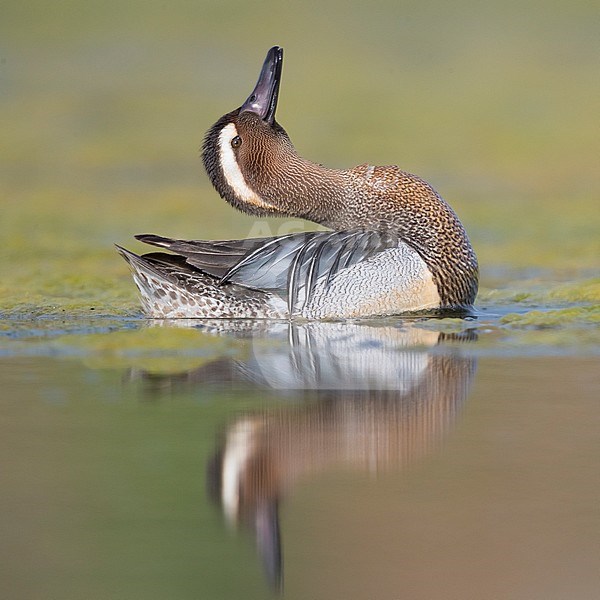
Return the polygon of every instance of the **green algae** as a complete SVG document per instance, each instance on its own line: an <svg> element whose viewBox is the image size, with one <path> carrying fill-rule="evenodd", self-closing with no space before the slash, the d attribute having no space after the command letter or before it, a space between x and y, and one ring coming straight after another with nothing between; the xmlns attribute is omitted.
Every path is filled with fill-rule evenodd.
<svg viewBox="0 0 600 600"><path fill-rule="evenodd" d="M477 322L435 319L423 326L449 333L477 330L483 342L505 343L508 336L546 335L549 344L570 330L595 329L598 321L582 306L600 303L600 215L598 209L598 139L589 123L595 123L598 88L589 5L582 2L531 5L538 17L536 27L521 28L521 13L510 7L483 6L475 18L469 3L437 4L435 10L386 3L385 20L357 1L329 7L344 23L336 34L303 8L272 4L268 28L287 49L285 95L278 113L301 154L332 166L395 163L430 180L457 211L475 246L482 267ZM219 115L245 99L269 42L255 41L251 24L259 18L242 3L223 19L223 9L173 4L167 28L161 3L147 3L141 28L138 11L129 2L49 12L40 1L30 0L20 8L9 3L0 26L5 44L1 65L0 121L4 143L0 147L2 261L0 267L0 350L19 353L17 340L46 344L46 338L99 332L111 339L122 328L141 329L140 306L127 266L112 248L115 241L137 251L143 246L131 238L134 233L154 232L181 238L227 238L284 233L289 220L252 219L233 210L211 189L197 156L203 133ZM89 339L72 351L119 356ZM420 37L418 24L438 30L440 45ZM392 34L387 23L406 23L406 10L415 25ZM325 33L314 47L305 45L305 30ZM130 339L140 347L155 342L140 335ZM366 13L376 26L364 28ZM495 26L501 16L511 27ZM157 349L170 352L157 337ZM174 343L185 342L173 330ZM480 22L489 24L483 37Z"/></svg>
<svg viewBox="0 0 600 600"><path fill-rule="evenodd" d="M215 347L223 349L223 342L195 329L188 329L178 328L170 329L158 327L146 327L131 331L118 331L109 336L93 334L74 339L70 337L56 339L56 345L63 345L79 349L88 349L94 352L125 355L151 353L156 351L161 352L177 351L182 352L203 351Z"/></svg>
<svg viewBox="0 0 600 600"><path fill-rule="evenodd" d="M564 306L578 304L600 303L600 280L596 278L579 278L575 281L564 282L536 277L537 278L512 280L504 282L497 288L482 287L478 293L478 304L499 306L519 304L525 307L545 305L550 306Z"/></svg>
<svg viewBox="0 0 600 600"><path fill-rule="evenodd" d="M516 328L563 328L572 325L596 325L600 324L600 306L582 306L561 309L541 311L542 310L533 310L523 314L513 313L507 314L500 318L500 323Z"/></svg>
<svg viewBox="0 0 600 600"><path fill-rule="evenodd" d="M234 354L236 349L235 341L215 337L193 329L150 327L145 327L134 331L116 331L109 334L94 334L75 338L70 336L57 339L55 346L84 356L84 365L95 368L133 368L156 374L162 373L185 372L205 365L221 357Z"/></svg>
<svg viewBox="0 0 600 600"><path fill-rule="evenodd" d="M600 278L596 278L577 282L573 282L561 285L549 291L549 298L555 300L567 302L593 302L600 303Z"/></svg>
<svg viewBox="0 0 600 600"><path fill-rule="evenodd" d="M73 332L60 333L46 340L38 330L26 340L21 339L7 344L0 341L0 351L12 355L42 354L82 359L85 365L94 368L108 369L117 368L139 369L153 374L189 371L211 362L220 357L233 355L239 351L239 345L234 339L218 338L192 328L166 327L144 326L137 322L132 329L127 330L113 322L107 325L108 331L86 333L79 330L75 336ZM58 325L54 324L55 332Z"/></svg>

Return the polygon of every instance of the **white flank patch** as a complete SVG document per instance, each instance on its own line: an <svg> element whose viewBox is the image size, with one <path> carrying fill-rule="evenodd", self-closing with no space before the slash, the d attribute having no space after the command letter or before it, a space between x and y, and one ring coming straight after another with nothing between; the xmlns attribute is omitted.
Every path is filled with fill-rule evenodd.
<svg viewBox="0 0 600 600"><path fill-rule="evenodd" d="M250 203L265 208L273 208L267 203L250 188L246 182L237 162L235 154L231 145L231 140L238 135L237 130L234 123L230 123L221 130L218 141L220 161L226 181L233 190L235 194L241 201Z"/></svg>

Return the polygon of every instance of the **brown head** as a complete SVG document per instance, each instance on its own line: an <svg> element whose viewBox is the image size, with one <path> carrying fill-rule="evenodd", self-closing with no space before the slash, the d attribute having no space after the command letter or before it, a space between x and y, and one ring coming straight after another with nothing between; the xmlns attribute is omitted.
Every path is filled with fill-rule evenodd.
<svg viewBox="0 0 600 600"><path fill-rule="evenodd" d="M222 197L239 210L256 216L290 216L306 218L320 223L325 221L329 206L335 204L344 182L340 172L324 168L298 156L288 135L275 118L282 69L283 49L277 46L269 50L254 90L241 107L223 116L210 128L205 137L202 156L205 168L213 185Z"/></svg>

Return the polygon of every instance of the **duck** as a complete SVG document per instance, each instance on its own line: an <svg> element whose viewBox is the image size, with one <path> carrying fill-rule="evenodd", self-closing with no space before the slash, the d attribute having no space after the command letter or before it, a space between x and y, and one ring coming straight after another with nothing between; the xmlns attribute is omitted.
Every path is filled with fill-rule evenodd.
<svg viewBox="0 0 600 600"><path fill-rule="evenodd" d="M219 195L233 207L253 217L290 217L308 220L324 229L270 237L224 240L180 240L153 234L136 234L135 238L161 250L138 255L118 245L117 250L129 265L146 315L151 318L300 319L316 320L366 318L417 313L434 314L463 313L472 307L478 290L478 262L466 231L453 209L426 181L395 166L360 165L350 169L332 169L299 156L288 135L275 118L283 65L283 49L276 45L269 50L252 93L240 107L222 116L207 132L202 147L202 160L209 179Z"/></svg>

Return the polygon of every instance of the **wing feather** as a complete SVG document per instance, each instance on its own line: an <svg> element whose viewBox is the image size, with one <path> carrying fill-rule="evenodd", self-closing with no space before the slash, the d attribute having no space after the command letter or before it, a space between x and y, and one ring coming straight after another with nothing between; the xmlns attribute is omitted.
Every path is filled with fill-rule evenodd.
<svg viewBox="0 0 600 600"><path fill-rule="evenodd" d="M203 271L218 278L223 277L230 269L241 261L250 252L260 247L273 238L252 238L241 240L208 241L198 240L179 240L151 234L141 234L134 237L140 241L172 251L185 257L187 264Z"/></svg>
<svg viewBox="0 0 600 600"><path fill-rule="evenodd" d="M358 230L343 231L325 231L297 233L271 238L256 238L241 240L207 241L197 240L179 240L148 234L135 236L141 241L175 252L176 256L157 253L150 255L155 260L179 265L186 264L191 269L197 269L215 277L221 285L232 283L249 288L272 292L287 300L291 315L301 313L318 285L322 284L326 287L340 271L359 263L388 248L398 246L398 237L384 233Z"/></svg>
<svg viewBox="0 0 600 600"><path fill-rule="evenodd" d="M317 286L322 282L327 286L339 271L365 260L386 249L396 246L399 239L379 232L361 231L354 230L338 232L316 232L296 234L276 238L250 253L222 277L222 282L230 282L260 289L268 289L287 300L291 315L302 311Z"/></svg>

